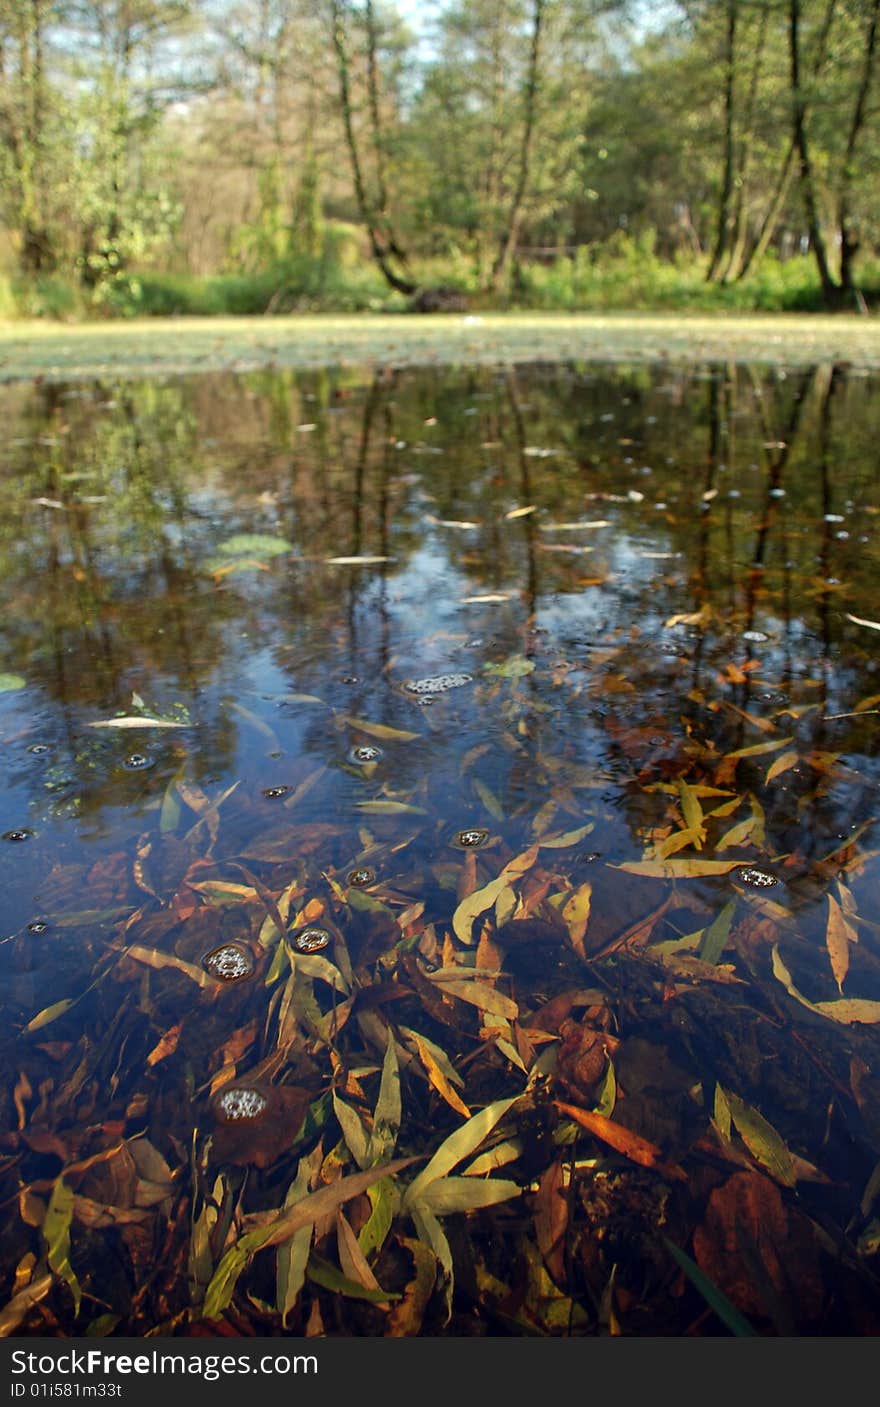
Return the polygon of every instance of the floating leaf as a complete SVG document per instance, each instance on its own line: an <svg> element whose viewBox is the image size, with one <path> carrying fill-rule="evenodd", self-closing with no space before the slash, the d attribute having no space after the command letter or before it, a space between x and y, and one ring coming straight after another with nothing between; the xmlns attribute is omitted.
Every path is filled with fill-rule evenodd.
<svg viewBox="0 0 880 1407"><path fill-rule="evenodd" d="M848 612L844 614L848 620L854 623L871 629L880 631L880 622L878 622L856 616Z"/></svg>
<svg viewBox="0 0 880 1407"><path fill-rule="evenodd" d="M162 728L178 728L192 726L188 723L144 716L124 716L103 720L91 721L88 726L94 728L135 729Z"/></svg>
<svg viewBox="0 0 880 1407"><path fill-rule="evenodd" d="M286 554L294 551L293 544L281 537L259 534L237 534L217 545L217 552L228 557L249 557L258 560Z"/></svg>
<svg viewBox="0 0 880 1407"><path fill-rule="evenodd" d="M845 915L839 903L830 894L827 896L829 909L826 928L826 944L830 959L831 971L842 994L844 980L849 969L850 953L850 944L858 941L858 933Z"/></svg>
<svg viewBox="0 0 880 1407"><path fill-rule="evenodd" d="M523 677L533 672L535 668L535 662L521 655L513 655L501 664L485 664L484 673L502 678L515 679Z"/></svg>
<svg viewBox="0 0 880 1407"><path fill-rule="evenodd" d="M530 505L516 508L505 513L505 519L509 521L529 515L536 511L536 505Z"/></svg>
<svg viewBox="0 0 880 1407"><path fill-rule="evenodd" d="M26 680L22 676L11 673L4 673L0 672L0 693L20 690L26 686Z"/></svg>
<svg viewBox="0 0 880 1407"><path fill-rule="evenodd" d="M332 565L369 565L386 563L396 560L392 557L377 555L353 555L351 556L344 556L328 557L324 559L327 564Z"/></svg>
<svg viewBox="0 0 880 1407"><path fill-rule="evenodd" d="M648 877L669 879L688 878L723 875L742 865L742 861L716 861L697 858L664 859L622 863L609 867L629 873Z"/></svg>

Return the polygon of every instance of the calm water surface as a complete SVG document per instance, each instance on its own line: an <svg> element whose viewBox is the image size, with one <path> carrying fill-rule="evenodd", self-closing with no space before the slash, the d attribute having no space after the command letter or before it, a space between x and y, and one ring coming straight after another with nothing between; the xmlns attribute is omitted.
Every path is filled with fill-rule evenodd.
<svg viewBox="0 0 880 1407"><path fill-rule="evenodd" d="M514 1141L497 1170L518 1187L491 1209L438 1208L456 1269L409 1318L353 1294L359 1267L339 1251L333 1216L318 1225L304 1286L285 1289L272 1249L253 1259L224 1312L234 1333L389 1333L467 1334L728 1332L667 1248L679 1246L759 1333L878 1333L877 1294L880 962L877 622L880 618L880 387L841 366L788 374L736 367L538 367L281 374L2 387L0 711L0 949L6 1030L2 1102L3 1304L49 1269L52 1281L16 1321L19 1334L192 1332L225 1246L284 1201L372 1164L337 1108L347 1101L369 1134L390 1031L403 1082L397 1153L427 1155L486 1103L522 1096L494 1133ZM211 1099L242 1083L304 1095L276 1137L224 1127ZM408 1238L431 1239L392 1199L393 1228L363 1242L382 1288L401 1294L414 1276ZM235 982L205 974L205 953L237 942L254 972ZM329 948L302 963L276 921L327 928ZM596 1112L644 1142L619 1149L573 1121L570 1108ZM555 1249L540 1210L554 1176L571 1190ZM519 856L524 860L466 925L459 906ZM52 1216L69 1230L73 1281L52 1250ZM381 1200L345 1203L357 1231Z"/></svg>

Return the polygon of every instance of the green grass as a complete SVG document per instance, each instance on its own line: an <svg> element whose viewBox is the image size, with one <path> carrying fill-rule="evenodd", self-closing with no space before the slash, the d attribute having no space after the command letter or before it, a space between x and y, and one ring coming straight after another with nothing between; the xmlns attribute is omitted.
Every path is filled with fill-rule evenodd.
<svg viewBox="0 0 880 1407"><path fill-rule="evenodd" d="M542 360L585 362L640 362L663 359L674 362L741 361L792 367L841 360L871 370L880 369L880 322L857 316L772 315L548 314L493 313L482 315L311 315L270 318L155 318L60 326L42 321L0 323L0 381L38 377L53 381L120 375L131 376L218 370L241 371L270 366L303 368L327 365L511 364Z"/></svg>

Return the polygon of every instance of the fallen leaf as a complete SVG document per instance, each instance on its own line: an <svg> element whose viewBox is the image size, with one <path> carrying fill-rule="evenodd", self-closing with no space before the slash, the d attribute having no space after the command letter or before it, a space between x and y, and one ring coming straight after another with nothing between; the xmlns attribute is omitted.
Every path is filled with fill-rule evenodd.
<svg viewBox="0 0 880 1407"><path fill-rule="evenodd" d="M657 1169L665 1176L678 1181L686 1181L686 1175L678 1165L665 1163L660 1148L623 1126L600 1114L558 1101L554 1101L555 1107L596 1137L639 1165Z"/></svg>

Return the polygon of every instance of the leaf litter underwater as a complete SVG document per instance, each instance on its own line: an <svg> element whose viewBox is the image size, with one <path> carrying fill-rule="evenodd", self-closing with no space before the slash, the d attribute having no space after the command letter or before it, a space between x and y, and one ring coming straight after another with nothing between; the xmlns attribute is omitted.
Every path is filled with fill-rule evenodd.
<svg viewBox="0 0 880 1407"><path fill-rule="evenodd" d="M4 1335L873 1335L880 1332L880 953L878 749L878 385L856 369L541 365L528 368L347 369L4 387L0 546L5 601L0 713L5 765L0 794L4 1031L0 1325Z"/></svg>

